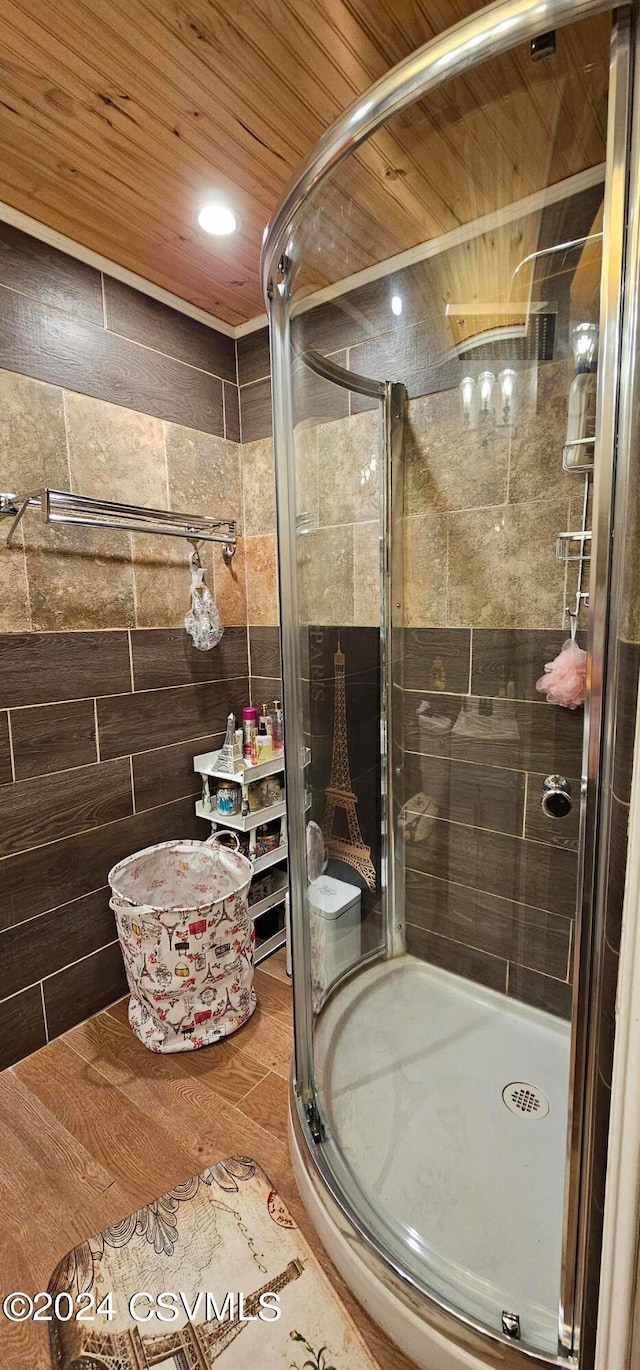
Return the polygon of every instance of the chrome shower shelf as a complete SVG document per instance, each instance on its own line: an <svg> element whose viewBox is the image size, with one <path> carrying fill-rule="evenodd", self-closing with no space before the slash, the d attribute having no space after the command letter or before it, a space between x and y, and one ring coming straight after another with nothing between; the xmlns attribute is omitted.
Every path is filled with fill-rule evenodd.
<svg viewBox="0 0 640 1370"><path fill-rule="evenodd" d="M556 535L555 551L557 559L563 562L587 562L591 560L590 551L585 551L586 545L590 547L592 535L591 530L579 530L563 532ZM579 543L579 551L573 553L570 546L574 543Z"/></svg>

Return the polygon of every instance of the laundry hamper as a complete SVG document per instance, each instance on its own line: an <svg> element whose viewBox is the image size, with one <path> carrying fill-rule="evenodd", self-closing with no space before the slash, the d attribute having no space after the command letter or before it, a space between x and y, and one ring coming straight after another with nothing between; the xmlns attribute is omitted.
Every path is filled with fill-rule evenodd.
<svg viewBox="0 0 640 1370"><path fill-rule="evenodd" d="M217 844L221 834L238 842L237 835L217 833L205 842L177 840L151 846L117 863L110 872L111 907L114 912L130 990L129 1023L138 1037L151 1051L168 1053L203 1047L233 1033L246 1022L256 1007L253 973L254 928L248 910L248 892L253 872L252 863L237 850Z"/></svg>

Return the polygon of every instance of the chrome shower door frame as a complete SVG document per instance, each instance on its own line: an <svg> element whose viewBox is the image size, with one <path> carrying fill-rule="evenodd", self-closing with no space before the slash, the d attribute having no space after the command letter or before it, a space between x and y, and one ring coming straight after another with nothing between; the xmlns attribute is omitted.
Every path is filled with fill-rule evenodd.
<svg viewBox="0 0 640 1370"><path fill-rule="evenodd" d="M565 1218L558 1361L512 1343L442 1302L399 1263L365 1225L329 1170L314 1122L312 1015L306 984L310 957L309 930L305 920L304 798L301 768L288 766L287 795L291 839L290 884L291 891L298 1126L306 1144L310 1167L350 1226L368 1247L369 1257L388 1286L404 1285L408 1305L421 1298L426 1319L457 1344L503 1366L556 1364L578 1355L581 1302L584 1290L594 1084L594 1016L600 976L598 949L603 913L602 870L608 826L607 806L601 791L612 727L610 692L605 690L609 630L612 512L615 477L629 136L631 9L594 0L497 0L407 58L378 82L328 130L313 151L270 224L263 250L262 272L271 325L274 437L276 451L285 703L289 718L300 717L300 664L295 567L291 382L290 295L296 223L310 199L335 168L390 118L450 80L542 32L603 11L614 11L606 180L604 261L601 299L603 332L598 383L597 479L595 492L589 704L585 735L582 835L582 885L579 889ZM393 528L395 495L387 462L385 474L387 546L383 564L386 575L399 554ZM387 928L387 954L402 946L402 928ZM395 613L388 586L385 623L392 629Z"/></svg>

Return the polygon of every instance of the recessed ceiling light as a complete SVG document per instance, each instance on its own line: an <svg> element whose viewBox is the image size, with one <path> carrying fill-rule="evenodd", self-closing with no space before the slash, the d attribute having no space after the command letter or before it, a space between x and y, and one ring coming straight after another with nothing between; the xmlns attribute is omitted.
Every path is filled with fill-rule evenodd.
<svg viewBox="0 0 640 1370"><path fill-rule="evenodd" d="M394 315L399 316L402 314L403 304L402 297L398 295L393 295L391 298L391 308Z"/></svg>
<svg viewBox="0 0 640 1370"><path fill-rule="evenodd" d="M238 223L236 215L224 204L217 202L209 202L203 206L198 214L198 223L203 230L217 236L225 236L231 234L237 229Z"/></svg>

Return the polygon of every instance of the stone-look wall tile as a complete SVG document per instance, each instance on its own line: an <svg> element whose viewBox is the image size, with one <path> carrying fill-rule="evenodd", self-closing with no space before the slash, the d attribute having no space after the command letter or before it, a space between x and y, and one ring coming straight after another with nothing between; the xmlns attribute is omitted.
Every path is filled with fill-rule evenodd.
<svg viewBox="0 0 640 1370"><path fill-rule="evenodd" d="M564 578L562 568L555 556L555 535L564 528L568 512L568 502L558 500L465 511L449 515L449 567L448 620L450 624L477 627L545 628L561 624L564 599Z"/></svg>
<svg viewBox="0 0 640 1370"><path fill-rule="evenodd" d="M506 500L509 445L509 429L497 427L471 429L464 418L458 387L413 400L409 402L405 455L405 513L418 514L436 510L456 510L499 504Z"/></svg>
<svg viewBox="0 0 640 1370"><path fill-rule="evenodd" d="M181 627L190 605L189 543L183 540L145 534L132 534L132 543L136 601L136 623L138 627ZM200 549L200 557L204 568L207 586L213 589L213 544L204 544Z"/></svg>
<svg viewBox="0 0 640 1370"><path fill-rule="evenodd" d="M435 513L415 515L405 518L403 530L404 552L404 627L439 627L447 623L447 526L446 515ZM470 621L461 618L461 623Z"/></svg>
<svg viewBox="0 0 640 1370"><path fill-rule="evenodd" d="M17 537L15 546L7 550L3 540L0 544L0 632L8 633L28 631L31 627L31 621L25 556L21 544L21 538Z"/></svg>
<svg viewBox="0 0 640 1370"><path fill-rule="evenodd" d="M318 444L318 427L314 425L298 425L294 433L295 471L295 506L297 515L308 515L310 527L317 527L319 520Z"/></svg>
<svg viewBox="0 0 640 1370"><path fill-rule="evenodd" d="M74 492L118 502L166 508L167 490L163 424L160 419L70 391L65 393L71 487Z"/></svg>
<svg viewBox="0 0 640 1370"><path fill-rule="evenodd" d="M130 556L131 542L128 534L101 529L44 524L36 511L29 511L23 522L32 624L35 630L99 629L135 626L133 571Z"/></svg>
<svg viewBox="0 0 640 1370"><path fill-rule="evenodd" d="M247 603L246 594L247 588L245 558L245 541L241 536L237 542L235 554L229 566L225 564L219 546L213 554L213 581L208 583L213 586L215 598L222 624L226 627L231 626L245 626L247 622Z"/></svg>
<svg viewBox="0 0 640 1370"><path fill-rule="evenodd" d="M562 465L563 448L566 438L569 387L574 371L568 360L555 362L532 362L519 371L515 394L516 400L516 421L511 442L509 480L509 501L517 503L555 496L567 498L575 492L577 477L564 471Z"/></svg>
<svg viewBox="0 0 640 1370"><path fill-rule="evenodd" d="M12 372L1 370L0 375L0 449L2 453L2 489L21 495L45 486L61 489L67 489L69 476L62 391L58 387Z"/></svg>
<svg viewBox="0 0 640 1370"><path fill-rule="evenodd" d="M273 443L271 438L265 438L254 442L245 444L242 449L242 472L244 507L244 528L247 537L275 532L276 523L275 490L275 475Z"/></svg>
<svg viewBox="0 0 640 1370"><path fill-rule="evenodd" d="M377 522L354 524L354 625L380 625L381 581L380 558L380 523Z"/></svg>
<svg viewBox="0 0 640 1370"><path fill-rule="evenodd" d="M168 423L165 427L170 507L177 511L198 513L213 517L236 519L238 531L242 532L242 484L240 446L200 431Z"/></svg>
<svg viewBox="0 0 640 1370"><path fill-rule="evenodd" d="M248 620L251 624L267 625L279 622L276 541L274 535L266 535L258 537L246 538L245 543L247 601Z"/></svg>
<svg viewBox="0 0 640 1370"><path fill-rule="evenodd" d="M371 520L380 516L379 474L381 465L379 420L376 413L364 413L321 425L317 429L318 454L319 520L321 527Z"/></svg>
<svg viewBox="0 0 640 1370"><path fill-rule="evenodd" d="M300 616L303 623L329 625L345 625L353 623L354 603L354 552L353 525L339 527L319 528L298 540L298 565L300 604ZM255 622L250 612L250 621Z"/></svg>

